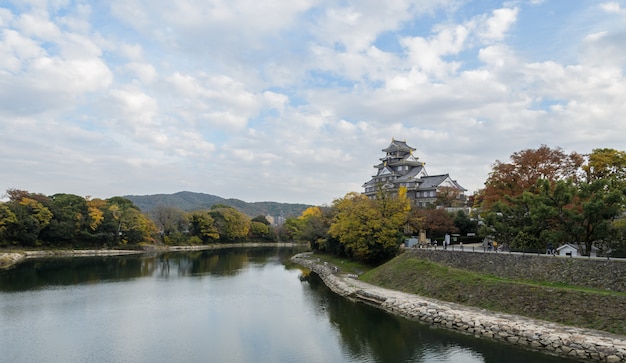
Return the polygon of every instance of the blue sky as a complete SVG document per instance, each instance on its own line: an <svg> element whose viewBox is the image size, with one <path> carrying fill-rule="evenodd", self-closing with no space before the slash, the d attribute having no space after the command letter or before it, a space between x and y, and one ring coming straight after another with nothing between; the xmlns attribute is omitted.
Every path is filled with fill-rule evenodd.
<svg viewBox="0 0 626 363"><path fill-rule="evenodd" d="M339 2L320 0L269 1L235 0L123 0L101 1L40 0L0 1L0 189L16 188L45 194L66 193L107 198L115 195L169 193L188 190L253 201L273 201L327 204L351 191L359 191L392 138L408 141L431 175L448 173L471 193L481 188L495 160L506 160L515 151L547 145L581 153L604 147L626 150L626 118L626 1L573 1L349 0Z"/></svg>

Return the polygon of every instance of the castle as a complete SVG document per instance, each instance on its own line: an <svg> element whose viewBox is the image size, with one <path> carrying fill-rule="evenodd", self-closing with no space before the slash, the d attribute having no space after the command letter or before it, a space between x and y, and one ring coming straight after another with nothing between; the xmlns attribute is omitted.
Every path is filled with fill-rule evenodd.
<svg viewBox="0 0 626 363"><path fill-rule="evenodd" d="M380 190L396 193L399 187L405 187L407 191L407 197L418 207L426 207L432 204L443 207L462 207L466 199L464 194L466 190L457 181L450 178L449 174L428 176L423 162L419 161L413 154L416 149L409 146L403 141L392 139L391 145L381 151L386 153L379 164L374 166L377 170L376 174L367 182L363 186L365 190L364 194L373 199Z"/></svg>

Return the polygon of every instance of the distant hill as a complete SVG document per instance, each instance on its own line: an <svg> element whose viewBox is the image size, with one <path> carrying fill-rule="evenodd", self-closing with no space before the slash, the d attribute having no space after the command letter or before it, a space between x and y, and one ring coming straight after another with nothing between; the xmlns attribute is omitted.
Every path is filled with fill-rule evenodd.
<svg viewBox="0 0 626 363"><path fill-rule="evenodd" d="M185 191L172 194L160 194L137 196L139 195L127 195L123 197L130 200L144 212L149 213L160 206L164 206L175 207L185 211L205 210L216 204L222 204L236 208L241 212L251 217L262 215L280 216L282 214L285 218L298 216L311 205L271 202L254 202L250 203L237 199L227 199L214 195Z"/></svg>

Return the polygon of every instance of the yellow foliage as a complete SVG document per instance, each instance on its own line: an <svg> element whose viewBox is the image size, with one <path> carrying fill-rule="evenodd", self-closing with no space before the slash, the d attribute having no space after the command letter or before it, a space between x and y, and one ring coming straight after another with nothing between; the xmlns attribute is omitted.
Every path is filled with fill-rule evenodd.
<svg viewBox="0 0 626 363"><path fill-rule="evenodd" d="M315 206L314 207L310 207L303 211L299 219L305 219L309 217L322 217L322 212L319 207Z"/></svg>
<svg viewBox="0 0 626 363"><path fill-rule="evenodd" d="M92 199L87 199L88 211L90 221L89 225L92 230L96 230L99 225L101 224L104 219L104 213L103 209L106 205L106 201L98 198L91 200Z"/></svg>

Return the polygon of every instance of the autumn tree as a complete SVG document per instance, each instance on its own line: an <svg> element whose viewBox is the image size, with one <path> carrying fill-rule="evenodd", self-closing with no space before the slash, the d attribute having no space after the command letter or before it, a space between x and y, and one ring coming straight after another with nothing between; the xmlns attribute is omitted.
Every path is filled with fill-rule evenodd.
<svg viewBox="0 0 626 363"><path fill-rule="evenodd" d="M431 237L442 237L448 233L453 233L457 232L457 229L454 218L451 214L444 209L438 208L440 209L421 209L417 211L417 214L420 219L420 229L425 230L427 235Z"/></svg>
<svg viewBox="0 0 626 363"><path fill-rule="evenodd" d="M85 197L88 210L89 220L88 218L89 227L92 232L95 232L104 220L105 211L107 207L107 201L102 199L98 198Z"/></svg>
<svg viewBox="0 0 626 363"><path fill-rule="evenodd" d="M103 227L114 234L115 239L118 243L125 244L129 243L134 244L142 242L154 242L153 236L156 234L157 230L156 226L152 220L142 213L139 208L126 198L120 197L107 198L107 209L105 215L105 222Z"/></svg>
<svg viewBox="0 0 626 363"><path fill-rule="evenodd" d="M516 249L543 249L548 242L557 245L567 242L579 245L582 253L588 255L594 245L606 251L617 234L614 221L620 217L624 210L626 198L626 185L624 178L626 167L624 153L610 149L596 149L584 158L576 153L566 155L560 152L547 152L545 148L543 152L525 153L525 155L544 156L546 160L539 163L537 158L532 158L534 167L545 171L533 173L534 183L529 185L530 177L516 184L517 178L510 178L513 174L497 173L495 167L481 195L488 195L494 200L484 199L481 208L485 232ZM500 194L487 192L489 188L498 185L495 181L507 180L511 186L498 189L507 192ZM554 165L554 155L559 155L565 159L560 167Z"/></svg>
<svg viewBox="0 0 626 363"><path fill-rule="evenodd" d="M39 196L27 194L16 195L10 196L10 201L6 204L17 220L17 223L12 223L6 226L5 232L6 236L10 241L23 246L34 246L42 244L40 237L41 232L49 223L53 216L49 209L41 202L50 202L47 198L42 198Z"/></svg>
<svg viewBox="0 0 626 363"><path fill-rule="evenodd" d="M626 182L626 152L607 148L603 148L599 149L594 149L590 155L589 153L587 163L582 167L586 180L590 182L594 180L603 179L622 183Z"/></svg>
<svg viewBox="0 0 626 363"><path fill-rule="evenodd" d="M584 161L583 156L574 152L567 154L559 147L553 149L543 145L537 149L528 149L513 153L510 157L510 162L502 162L497 160L494 164L483 189L477 193L477 199L481 204L481 208L488 208L497 201L506 202L505 196L514 197L520 196L523 192L531 190L539 179L544 179L554 182L558 180L575 179Z"/></svg>
<svg viewBox="0 0 626 363"><path fill-rule="evenodd" d="M335 211L332 223L329 229L329 235L337 239L345 248L346 253L351 257L366 263L376 264L395 256L403 241L403 235L402 230L407 222L410 209L410 205L405 193L400 192L397 196L386 194L381 191L374 200L359 193L349 193L343 198L335 200L332 205Z"/></svg>

